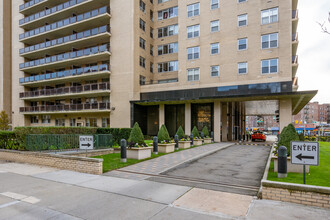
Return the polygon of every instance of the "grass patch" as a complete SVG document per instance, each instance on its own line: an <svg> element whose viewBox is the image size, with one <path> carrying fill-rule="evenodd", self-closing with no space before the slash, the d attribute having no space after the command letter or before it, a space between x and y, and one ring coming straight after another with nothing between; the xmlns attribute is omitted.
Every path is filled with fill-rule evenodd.
<svg viewBox="0 0 330 220"><path fill-rule="evenodd" d="M306 174L306 184L309 185L323 186L330 187L330 180L329 182L330 176L330 143L328 142L319 142L319 166L310 166L309 169L310 173ZM277 178L277 173L274 172L274 162L272 161L270 165L270 167L268 175L268 180L282 182L295 183L299 184L303 184L303 174L297 173L288 173L288 177L286 178Z"/></svg>

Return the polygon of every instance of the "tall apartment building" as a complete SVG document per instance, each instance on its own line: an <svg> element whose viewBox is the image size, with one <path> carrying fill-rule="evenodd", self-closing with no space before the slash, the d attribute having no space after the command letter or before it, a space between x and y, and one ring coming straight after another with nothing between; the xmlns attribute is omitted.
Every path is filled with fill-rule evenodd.
<svg viewBox="0 0 330 220"><path fill-rule="evenodd" d="M137 121L145 134L154 135L162 124L166 124L171 136L181 124L188 135L195 124L200 130L204 125L214 132L216 142L236 139L245 132L245 102L256 100L274 100L278 102L280 115L281 129L291 122L292 114L296 114L318 91L298 92L296 73L298 66L298 60L296 55L298 40L296 31L298 22L297 0L279 1L236 0L232 1L206 0L61 0L36 0L28 1L18 0L12 2L13 56L13 126L93 126L130 127Z"/></svg>
<svg viewBox="0 0 330 220"><path fill-rule="evenodd" d="M330 104L326 103L324 104L320 104L317 102L310 102L297 114L293 117L295 122L296 121L303 123L301 124L307 123L305 124L320 123L326 123L330 124Z"/></svg>
<svg viewBox="0 0 330 220"><path fill-rule="evenodd" d="M319 105L319 121L322 122L327 122L325 123L330 124L330 103L327 103Z"/></svg>

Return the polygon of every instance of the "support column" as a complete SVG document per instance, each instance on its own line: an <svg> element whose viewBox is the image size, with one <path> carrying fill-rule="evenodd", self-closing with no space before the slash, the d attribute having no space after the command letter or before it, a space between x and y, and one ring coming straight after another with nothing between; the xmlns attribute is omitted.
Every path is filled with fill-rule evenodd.
<svg viewBox="0 0 330 220"><path fill-rule="evenodd" d="M285 99L283 100L279 100L279 108L280 126L280 132L282 131L284 127L291 123L292 123L292 100L290 99Z"/></svg>
<svg viewBox="0 0 330 220"><path fill-rule="evenodd" d="M221 106L220 101L215 101L214 104L214 141L217 142L221 142L220 136L222 135L220 135L221 119Z"/></svg>
<svg viewBox="0 0 330 220"><path fill-rule="evenodd" d="M222 108L221 113L221 118L222 134L222 142L227 142L228 140L227 136L228 134L228 127L227 122L228 124L227 116L228 108L227 103L222 103L221 108Z"/></svg>
<svg viewBox="0 0 330 220"><path fill-rule="evenodd" d="M164 123L165 125L165 106L164 104L160 104L159 107L159 130Z"/></svg>
<svg viewBox="0 0 330 220"><path fill-rule="evenodd" d="M232 141L233 133L232 134L233 128L233 103L231 102L229 102L228 109L229 118L228 123L228 141Z"/></svg>
<svg viewBox="0 0 330 220"><path fill-rule="evenodd" d="M186 135L190 135L191 133L191 129L192 131L191 126L191 103L186 103L185 106L185 132Z"/></svg>

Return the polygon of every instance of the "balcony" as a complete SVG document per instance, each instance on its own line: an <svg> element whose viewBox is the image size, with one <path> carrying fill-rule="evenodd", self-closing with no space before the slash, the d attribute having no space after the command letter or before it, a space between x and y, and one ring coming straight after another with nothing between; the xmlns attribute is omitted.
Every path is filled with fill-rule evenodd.
<svg viewBox="0 0 330 220"><path fill-rule="evenodd" d="M298 57L299 56L296 55L292 56L292 76L295 77L296 75L297 70L299 65L298 62Z"/></svg>
<svg viewBox="0 0 330 220"><path fill-rule="evenodd" d="M86 29L86 27L101 26L109 23L110 15L110 9L106 6L75 16L73 16L65 19L42 27L25 32L19 35L19 38L21 42L32 45L32 44L36 44L46 38L58 38L62 36L69 35L72 33L73 25L76 32L80 32Z"/></svg>
<svg viewBox="0 0 330 220"><path fill-rule="evenodd" d="M55 69L73 65L81 65L87 63L91 63L109 59L110 53L110 47L107 43L103 45L94 47L66 53L31 61L20 64L20 70L29 73L37 72L41 72L47 69Z"/></svg>
<svg viewBox="0 0 330 220"><path fill-rule="evenodd" d="M292 54L295 55L296 55L297 50L299 42L298 39L298 33L294 33L292 36Z"/></svg>
<svg viewBox="0 0 330 220"><path fill-rule="evenodd" d="M294 77L292 81L294 83L292 85L293 91L297 91L299 87L298 82L298 77Z"/></svg>
<svg viewBox="0 0 330 220"><path fill-rule="evenodd" d="M74 7L74 13L76 14L83 13L85 9L91 10L102 7L109 2L105 0L69 0L71 1L66 0L66 2L57 5L51 8L47 7L43 8L36 13L19 20L20 27L26 29L30 30L36 27L44 25L46 23L52 23L59 20L64 17L70 17L72 14L72 10Z"/></svg>
<svg viewBox="0 0 330 220"><path fill-rule="evenodd" d="M38 44L20 49L19 51L20 55L26 58L30 59L34 59L45 56L46 54L50 54L52 51L56 51L56 53L62 53L71 50L72 48L76 48L89 47L95 45L95 42L102 43L109 42L111 34L110 33L110 28L107 24L103 26L99 27L88 30L67 36L56 39Z"/></svg>
<svg viewBox="0 0 330 220"><path fill-rule="evenodd" d="M40 114L60 114L81 113L91 113L106 112L110 112L110 103L86 103L84 104L76 104L58 105L38 106L25 107L21 107L19 112L27 115Z"/></svg>
<svg viewBox="0 0 330 220"><path fill-rule="evenodd" d="M298 21L299 20L298 15L298 10L292 10L292 32L295 33L297 31Z"/></svg>
<svg viewBox="0 0 330 220"><path fill-rule="evenodd" d="M109 77L110 71L110 66L107 64L103 64L101 65L93 66L89 67L85 67L57 72L38 75L22 78L19 79L20 84L24 86L38 86L42 85L44 86L51 85L55 83L63 83L68 82L81 81L82 79L87 80L93 80L98 79L104 77Z"/></svg>
<svg viewBox="0 0 330 220"><path fill-rule="evenodd" d="M46 100L54 96L57 98L71 97L72 98L76 96L77 97L81 97L82 95L85 97L98 95L100 96L105 95L109 95L110 89L110 83L100 83L98 84L88 84L80 86L66 87L50 89L46 89L34 91L32 91L20 93L20 98L24 100L36 101L39 100L39 101L43 99Z"/></svg>

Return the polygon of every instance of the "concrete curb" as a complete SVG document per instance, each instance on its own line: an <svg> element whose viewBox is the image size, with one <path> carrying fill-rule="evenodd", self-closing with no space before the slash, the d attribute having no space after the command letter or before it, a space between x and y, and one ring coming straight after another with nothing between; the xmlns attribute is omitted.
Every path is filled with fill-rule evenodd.
<svg viewBox="0 0 330 220"><path fill-rule="evenodd" d="M262 180L262 186L273 188L278 188L282 189L298 191L305 192L310 192L324 194L330 195L330 187L326 187L310 185L297 184L291 183L278 182L274 181Z"/></svg>
<svg viewBox="0 0 330 220"><path fill-rule="evenodd" d="M240 145L255 146L273 146L273 144L258 144L244 143L236 143L236 145Z"/></svg>

